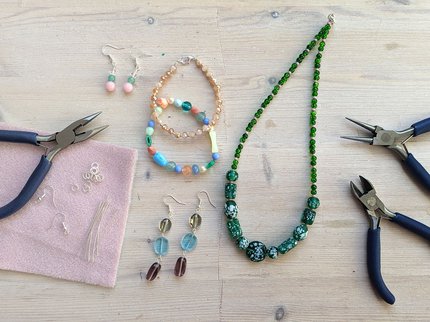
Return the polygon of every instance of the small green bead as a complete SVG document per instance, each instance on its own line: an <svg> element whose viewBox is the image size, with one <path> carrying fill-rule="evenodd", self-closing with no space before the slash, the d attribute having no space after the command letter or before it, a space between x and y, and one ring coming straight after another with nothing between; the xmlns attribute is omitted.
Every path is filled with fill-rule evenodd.
<svg viewBox="0 0 430 322"><path fill-rule="evenodd" d="M308 208L304 208L306 209L303 211L301 220L302 222L303 223L307 225L312 225L314 222L316 216L316 212Z"/></svg>
<svg viewBox="0 0 430 322"><path fill-rule="evenodd" d="M237 244L240 249L244 250L248 247L250 242L249 241L249 240L242 236L240 237L236 240L236 242Z"/></svg>
<svg viewBox="0 0 430 322"><path fill-rule="evenodd" d="M272 246L268 248L267 253L268 257L272 259L274 259L278 258L278 251L277 247L273 246Z"/></svg>
<svg viewBox="0 0 430 322"><path fill-rule="evenodd" d="M318 51L321 52L324 50L325 45L325 41L321 41L318 48Z"/></svg>
<svg viewBox="0 0 430 322"><path fill-rule="evenodd" d="M317 191L315 190L311 190L311 195L313 195L313 196L317 194Z"/></svg>
<svg viewBox="0 0 430 322"><path fill-rule="evenodd" d="M316 209L320 206L320 202L318 198L316 197L310 197L309 199L308 197L307 203L308 207L312 209Z"/></svg>
<svg viewBox="0 0 430 322"><path fill-rule="evenodd" d="M242 235L242 231L239 220L236 218L235 218L228 221L227 222L227 228L230 234L231 238L235 240L241 237Z"/></svg>
<svg viewBox="0 0 430 322"><path fill-rule="evenodd" d="M252 119L250 123L254 126L255 124L256 126L257 121L258 120Z"/></svg>
<svg viewBox="0 0 430 322"><path fill-rule="evenodd" d="M239 176L238 172L233 170L229 170L226 175L226 179L230 181L237 181L239 177Z"/></svg>
<svg viewBox="0 0 430 322"><path fill-rule="evenodd" d="M317 168L313 167L311 169L311 173L317 173Z"/></svg>
<svg viewBox="0 0 430 322"><path fill-rule="evenodd" d="M245 143L248 138L248 134L246 133L244 133L241 138L240 141L240 142Z"/></svg>
<svg viewBox="0 0 430 322"><path fill-rule="evenodd" d="M307 49L310 50L312 50L315 46L316 45L316 41L314 40L313 40L307 45Z"/></svg>
<svg viewBox="0 0 430 322"><path fill-rule="evenodd" d="M320 53L317 53L316 57L317 59L321 59L322 57L322 53L318 52Z"/></svg>
<svg viewBox="0 0 430 322"><path fill-rule="evenodd" d="M128 83L133 84L135 83L135 78L131 76L129 76L127 80Z"/></svg>
<svg viewBox="0 0 430 322"><path fill-rule="evenodd" d="M115 82L116 78L117 77L113 74L110 74L108 77L108 81Z"/></svg>
<svg viewBox="0 0 430 322"><path fill-rule="evenodd" d="M268 98L269 102L273 99L273 96L272 95L268 95L267 100Z"/></svg>
<svg viewBox="0 0 430 322"><path fill-rule="evenodd" d="M292 249L297 246L297 240L291 237L289 238L283 242L277 247L279 252L282 254L284 254L288 252Z"/></svg>
<svg viewBox="0 0 430 322"><path fill-rule="evenodd" d="M252 125L248 125L246 128L246 130L247 132L251 132L252 130Z"/></svg>
<svg viewBox="0 0 430 322"><path fill-rule="evenodd" d="M237 160L233 160L233 165L238 165L239 161Z"/></svg>
<svg viewBox="0 0 430 322"><path fill-rule="evenodd" d="M235 170L237 169L237 164L234 164L230 167Z"/></svg>
<svg viewBox="0 0 430 322"><path fill-rule="evenodd" d="M312 183L316 183L317 181L317 177L315 176L316 177L311 177L311 181Z"/></svg>
<svg viewBox="0 0 430 322"><path fill-rule="evenodd" d="M153 146L152 145L152 137L150 135L146 135L146 145L149 147Z"/></svg>
<svg viewBox="0 0 430 322"><path fill-rule="evenodd" d="M233 200L227 200L224 207L224 213L228 219L232 219L237 217L238 213L238 207L235 201Z"/></svg>
<svg viewBox="0 0 430 322"><path fill-rule="evenodd" d="M236 153L234 154L235 158L240 158L240 153Z"/></svg>
<svg viewBox="0 0 430 322"><path fill-rule="evenodd" d="M316 190L317 189L317 185L316 184L312 184L311 187L311 189Z"/></svg>
<svg viewBox="0 0 430 322"><path fill-rule="evenodd" d="M321 66L321 64L315 61L315 63L314 67L316 68L320 68ZM314 96L315 96L315 95L314 94Z"/></svg>
<svg viewBox="0 0 430 322"><path fill-rule="evenodd" d="M287 72L287 74L286 72L283 76L283 79L284 77L287 81L291 75L291 74Z"/></svg>
<svg viewBox="0 0 430 322"><path fill-rule="evenodd" d="M292 74L296 69L298 65L296 64L298 63L293 63L290 68L289 70Z"/></svg>
<svg viewBox="0 0 430 322"><path fill-rule="evenodd" d="M212 160L208 163L207 163L205 167L207 168L205 169L209 169L215 165L215 160Z"/></svg>
<svg viewBox="0 0 430 322"><path fill-rule="evenodd" d="M318 89L314 89L316 90L312 90L312 96L317 97L318 95Z"/></svg>
<svg viewBox="0 0 430 322"><path fill-rule="evenodd" d="M315 127L311 127L310 134L311 137L315 137L316 135L316 128Z"/></svg>
<svg viewBox="0 0 430 322"><path fill-rule="evenodd" d="M304 240L307 236L308 232L308 228L307 228L306 224L300 224L294 229L293 234L294 239L295 239L298 241Z"/></svg>
<svg viewBox="0 0 430 322"><path fill-rule="evenodd" d="M236 198L237 190L237 185L233 183L227 183L225 186L225 198L228 199L234 199Z"/></svg>
<svg viewBox="0 0 430 322"><path fill-rule="evenodd" d="M317 108L317 99L316 98L312 98L311 103L311 107L313 108Z"/></svg>

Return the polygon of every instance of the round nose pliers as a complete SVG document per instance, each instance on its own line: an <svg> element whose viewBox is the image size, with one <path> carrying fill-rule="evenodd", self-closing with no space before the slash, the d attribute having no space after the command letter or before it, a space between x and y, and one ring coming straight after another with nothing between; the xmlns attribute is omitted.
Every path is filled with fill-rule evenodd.
<svg viewBox="0 0 430 322"><path fill-rule="evenodd" d="M359 175L363 190L360 190L351 180L350 184L353 195L360 201L370 220L370 227L368 231L367 242L367 264L369 277L373 286L381 297L389 304L394 304L395 298L386 285L381 275L380 250L380 221L383 218L396 223L402 227L430 241L430 227L427 226L409 217L399 213L390 211L377 196L375 188L370 181Z"/></svg>
<svg viewBox="0 0 430 322"><path fill-rule="evenodd" d="M82 142L92 137L107 128L107 125L85 131L79 130L102 113L98 112L83 118L74 122L60 132L49 135L40 135L34 132L20 131L0 130L0 141L16 143L24 143L39 146L44 146L43 143L52 143L51 147L45 147L47 152L41 157L40 161L17 197L4 206L0 206L0 219L6 218L20 209L29 201L45 178L51 167L53 158L61 151L73 144Z"/></svg>
<svg viewBox="0 0 430 322"><path fill-rule="evenodd" d="M408 150L405 144L408 141L413 137L415 137L430 131L430 118L425 119L415 123L410 128L400 131L386 130L377 125L373 125L349 118L345 118L371 132L374 136L370 137L348 136L342 136L342 138L367 143L371 145L376 145L383 146L397 152L404 164L407 170L430 191L430 175L426 170L415 158Z"/></svg>

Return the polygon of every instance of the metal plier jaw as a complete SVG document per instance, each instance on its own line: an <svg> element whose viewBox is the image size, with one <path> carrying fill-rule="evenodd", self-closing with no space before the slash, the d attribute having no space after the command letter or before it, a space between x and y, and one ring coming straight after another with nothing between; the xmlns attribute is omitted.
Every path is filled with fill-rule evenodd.
<svg viewBox="0 0 430 322"><path fill-rule="evenodd" d="M352 181L350 183L351 189L353 193L361 203L364 209L369 216L371 229L376 229L379 227L381 218L390 219L396 217L395 213L389 210L379 198L376 194L376 191L371 182L361 176L359 176L361 182L364 189L362 192Z"/></svg>

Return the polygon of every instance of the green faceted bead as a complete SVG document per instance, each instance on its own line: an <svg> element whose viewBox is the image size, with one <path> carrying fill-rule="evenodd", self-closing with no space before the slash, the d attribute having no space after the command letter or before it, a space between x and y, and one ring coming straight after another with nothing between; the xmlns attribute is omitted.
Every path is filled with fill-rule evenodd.
<svg viewBox="0 0 430 322"><path fill-rule="evenodd" d="M235 170L237 169L237 164L234 164L230 167Z"/></svg>
<svg viewBox="0 0 430 322"><path fill-rule="evenodd" d="M227 180L231 181L235 181L237 180L239 176L237 171L231 170L229 170L226 175Z"/></svg>
<svg viewBox="0 0 430 322"><path fill-rule="evenodd" d="M316 68L320 68L321 67L320 63L319 63L315 61L315 63L314 67ZM316 96L315 94L314 96Z"/></svg>
<svg viewBox="0 0 430 322"><path fill-rule="evenodd" d="M303 211L301 220L302 222L303 223L307 225L312 225L314 221L316 216L316 212L308 208L307 208Z"/></svg>
<svg viewBox="0 0 430 322"><path fill-rule="evenodd" d="M239 161L235 159L234 161L233 159L233 165L236 165L237 166L239 162Z"/></svg>
<svg viewBox="0 0 430 322"><path fill-rule="evenodd" d="M317 172L317 168L313 167L311 169L311 173L316 173Z"/></svg>
<svg viewBox="0 0 430 322"><path fill-rule="evenodd" d="M244 133L240 139L240 142L245 143L248 137L248 134L246 133Z"/></svg>
<svg viewBox="0 0 430 322"><path fill-rule="evenodd" d="M317 190L315 189L317 189L317 185L313 184L311 185L311 189Z"/></svg>
<svg viewBox="0 0 430 322"><path fill-rule="evenodd" d="M295 239L298 241L303 240L307 237L308 229L306 225L307 224L300 224L294 229L293 234L294 239Z"/></svg>
<svg viewBox="0 0 430 322"><path fill-rule="evenodd" d="M317 194L317 191L315 190L311 190L311 195L313 195L313 196Z"/></svg>
<svg viewBox="0 0 430 322"><path fill-rule="evenodd" d="M320 202L318 198L316 197L310 197L309 199L308 197L307 204L310 209L316 209L320 206Z"/></svg>
<svg viewBox="0 0 430 322"><path fill-rule="evenodd" d="M146 135L146 140L145 138L146 144L149 148L150 147L152 146L152 137L150 135Z"/></svg>
<svg viewBox="0 0 430 322"><path fill-rule="evenodd" d="M224 207L224 212L227 218L229 219L233 219L237 217L238 213L238 207L235 201L231 200L227 200Z"/></svg>
<svg viewBox="0 0 430 322"><path fill-rule="evenodd" d="M298 243L297 240L291 237L289 238L280 244L277 248L280 253L283 254L287 253L289 251L294 248L297 244Z"/></svg>
<svg viewBox="0 0 430 322"><path fill-rule="evenodd" d="M314 97L311 101L311 107L313 108L317 108L317 99L315 98Z"/></svg>
<svg viewBox="0 0 430 322"><path fill-rule="evenodd" d="M113 74L110 74L108 77L108 81L115 82L116 78L117 77Z"/></svg>
<svg viewBox="0 0 430 322"><path fill-rule="evenodd" d="M227 183L225 186L225 198L228 199L235 199L236 197L237 189L237 185L233 183Z"/></svg>
<svg viewBox="0 0 430 322"><path fill-rule="evenodd" d="M129 76L127 80L128 83L133 84L135 83L135 78L131 76Z"/></svg>
<svg viewBox="0 0 430 322"><path fill-rule="evenodd" d="M321 59L322 57L322 53L317 53L316 57L317 59Z"/></svg>
<svg viewBox="0 0 430 322"><path fill-rule="evenodd" d="M242 236L242 230L238 219L236 218L227 221L227 228L230 234L231 238L235 240Z"/></svg>
<svg viewBox="0 0 430 322"><path fill-rule="evenodd" d="M307 49L311 50L315 47L316 43L316 42L317 41L313 40L307 45Z"/></svg>
<svg viewBox="0 0 430 322"><path fill-rule="evenodd" d="M240 249L244 250L248 247L250 242L249 241L248 239L242 236L240 237L236 240L236 242L237 244Z"/></svg>
<svg viewBox="0 0 430 322"><path fill-rule="evenodd" d="M272 259L274 259L278 258L278 251L277 247L273 246L272 246L268 248L267 253L268 257Z"/></svg>
<svg viewBox="0 0 430 322"><path fill-rule="evenodd" d="M255 262L259 262L265 259L267 251L267 249L265 245L261 242L257 241L252 241L249 245L246 250L246 254L250 260Z"/></svg>
<svg viewBox="0 0 430 322"><path fill-rule="evenodd" d="M314 183L318 182L317 181L317 177L316 176L312 176L311 178L311 182Z"/></svg>
<svg viewBox="0 0 430 322"><path fill-rule="evenodd" d="M323 41L321 41L318 48L318 51L321 52L323 51L325 46L325 42Z"/></svg>

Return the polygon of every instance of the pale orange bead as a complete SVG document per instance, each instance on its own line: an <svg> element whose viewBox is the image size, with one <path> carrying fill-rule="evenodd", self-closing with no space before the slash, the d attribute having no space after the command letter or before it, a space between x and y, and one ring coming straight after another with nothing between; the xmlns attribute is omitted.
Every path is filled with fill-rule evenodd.
<svg viewBox="0 0 430 322"><path fill-rule="evenodd" d="M190 176L192 172L192 170L191 166L187 165L185 166L183 166L182 170L182 174L185 176Z"/></svg>
<svg viewBox="0 0 430 322"><path fill-rule="evenodd" d="M156 103L159 106L164 109L168 106L168 102L167 99L163 98L157 98Z"/></svg>
<svg viewBox="0 0 430 322"><path fill-rule="evenodd" d="M147 149L150 155L154 155L156 153L156 149L155 148L151 146L152 147L148 147L148 149Z"/></svg>

